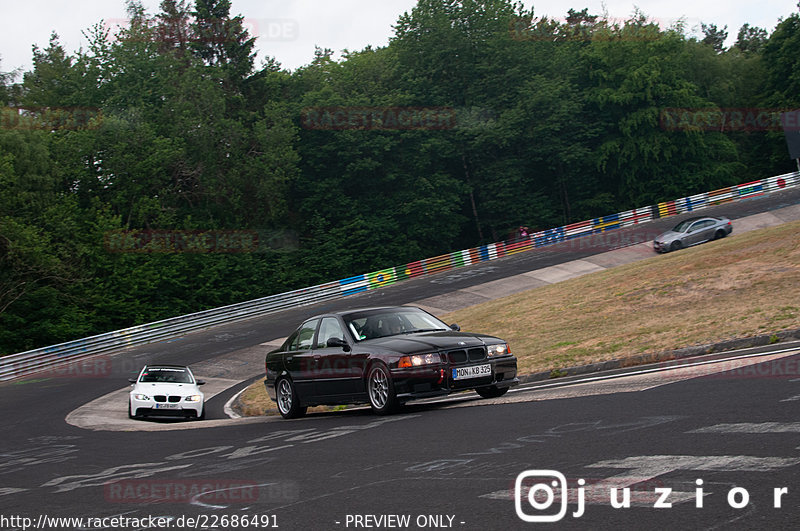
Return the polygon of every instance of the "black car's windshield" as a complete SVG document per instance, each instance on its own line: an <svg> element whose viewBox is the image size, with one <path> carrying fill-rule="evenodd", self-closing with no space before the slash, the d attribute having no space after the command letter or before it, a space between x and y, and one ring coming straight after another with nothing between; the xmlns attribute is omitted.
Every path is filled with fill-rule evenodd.
<svg viewBox="0 0 800 531"><path fill-rule="evenodd" d="M450 328L446 324L429 314L418 309L409 308L374 310L349 314L344 317L346 325L357 341L409 333L447 330Z"/></svg>
<svg viewBox="0 0 800 531"><path fill-rule="evenodd" d="M155 367L151 367L144 371L139 381L145 383L193 383L192 378L186 369L178 368Z"/></svg>

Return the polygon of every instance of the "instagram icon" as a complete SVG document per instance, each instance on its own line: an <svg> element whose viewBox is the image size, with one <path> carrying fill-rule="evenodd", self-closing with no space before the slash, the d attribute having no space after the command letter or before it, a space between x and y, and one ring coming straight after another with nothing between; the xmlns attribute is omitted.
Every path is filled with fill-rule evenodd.
<svg viewBox="0 0 800 531"><path fill-rule="evenodd" d="M568 491L567 480L563 474L554 470L526 470L517 476L514 489L514 497L516 513L521 520L528 522L558 522L566 515L568 503ZM584 512L580 502L575 516L579 516Z"/></svg>

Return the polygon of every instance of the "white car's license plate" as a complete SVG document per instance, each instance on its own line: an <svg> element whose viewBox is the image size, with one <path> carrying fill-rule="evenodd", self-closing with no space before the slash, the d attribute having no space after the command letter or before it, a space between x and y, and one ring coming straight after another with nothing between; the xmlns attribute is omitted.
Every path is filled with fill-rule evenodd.
<svg viewBox="0 0 800 531"><path fill-rule="evenodd" d="M155 409L176 409L180 408L180 405L176 403L159 403L155 404Z"/></svg>
<svg viewBox="0 0 800 531"><path fill-rule="evenodd" d="M452 376L453 380L461 380L486 376L490 376L492 372L491 368L491 364L480 365L455 368L452 369Z"/></svg>

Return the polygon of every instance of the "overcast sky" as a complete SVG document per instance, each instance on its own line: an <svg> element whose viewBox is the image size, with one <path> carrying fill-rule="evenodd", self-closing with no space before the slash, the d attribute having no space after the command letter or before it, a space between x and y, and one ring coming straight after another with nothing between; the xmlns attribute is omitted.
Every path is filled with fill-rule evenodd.
<svg viewBox="0 0 800 531"><path fill-rule="evenodd" d="M315 45L339 52L343 49L360 50L368 45L379 46L386 45L399 16L414 7L416 0L232 0L232 14L241 14L252 35L257 35L257 68L266 56L274 57L286 68L293 69L311 62ZM31 69L31 45L46 48L51 31L56 31L68 53L88 44L81 31L103 20L109 26L125 25L125 0L0 0L0 71L8 72L16 68ZM683 17L691 33L700 34L700 22L715 24L720 28L727 25L729 33L728 45L732 44L741 25L745 23L767 29L771 33L779 19L798 11L797 0L729 0L725 3L718 0L580 0L574 3L551 0L540 0L536 2L525 1L526 8L534 5L537 16L546 15L562 19L570 7L580 10L587 6L591 14L607 13L610 19L626 19L636 6L665 28ZM160 0L143 0L143 4L150 14L157 13Z"/></svg>

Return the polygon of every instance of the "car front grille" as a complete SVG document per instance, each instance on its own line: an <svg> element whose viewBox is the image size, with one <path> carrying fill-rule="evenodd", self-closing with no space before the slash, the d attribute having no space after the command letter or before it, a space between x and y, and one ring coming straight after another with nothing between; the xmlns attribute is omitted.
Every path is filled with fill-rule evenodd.
<svg viewBox="0 0 800 531"><path fill-rule="evenodd" d="M452 364L459 364L484 360L486 357L486 350L482 347L478 347L474 348L453 350L447 353L448 359Z"/></svg>
<svg viewBox="0 0 800 531"><path fill-rule="evenodd" d="M171 403L175 403L180 402L180 401L182 397L180 396L168 396L168 397L164 395L154 395L154 399L156 402L163 403L168 401Z"/></svg>

